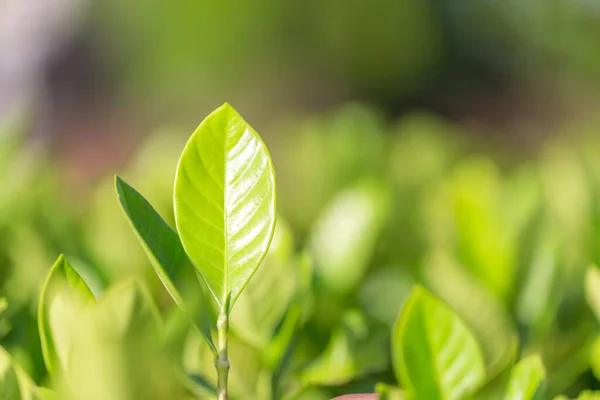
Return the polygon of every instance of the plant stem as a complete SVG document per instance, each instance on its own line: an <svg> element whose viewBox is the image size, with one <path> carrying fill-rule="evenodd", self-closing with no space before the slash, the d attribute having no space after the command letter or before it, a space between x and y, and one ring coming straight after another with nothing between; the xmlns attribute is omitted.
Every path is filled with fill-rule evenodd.
<svg viewBox="0 0 600 400"><path fill-rule="evenodd" d="M217 372L218 384L218 400L228 400L228 375L230 367L228 356L228 317L225 310L221 310L220 314L217 321L217 326L218 340L217 347L218 353L215 362Z"/></svg>

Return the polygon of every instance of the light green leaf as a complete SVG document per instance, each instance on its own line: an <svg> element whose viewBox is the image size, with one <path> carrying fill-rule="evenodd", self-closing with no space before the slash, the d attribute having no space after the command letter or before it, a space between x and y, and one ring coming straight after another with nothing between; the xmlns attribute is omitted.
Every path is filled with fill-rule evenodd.
<svg viewBox="0 0 600 400"><path fill-rule="evenodd" d="M424 281L434 294L451 307L473 332L482 351L486 365L487 377L491 378L502 370L513 357L517 347L518 339L509 316L504 308L492 294L476 279L463 268L455 262L453 258L440 251L431 254L423 264L422 272Z"/></svg>
<svg viewBox="0 0 600 400"><path fill-rule="evenodd" d="M275 177L272 163L266 147L259 136L229 104L224 104L208 116L200 125L185 146L177 168L174 198L176 224L184 249L221 308L228 312L258 267L266 253L273 234L276 216L275 205Z"/></svg>
<svg viewBox="0 0 600 400"><path fill-rule="evenodd" d="M85 282L62 254L54 264L49 273L41 293L38 311L38 325L44 361L49 372L53 373L60 368L64 370L69 359L72 345L72 326L78 318L78 312L88 305L95 302L95 298Z"/></svg>
<svg viewBox="0 0 600 400"><path fill-rule="evenodd" d="M586 298L592 310L598 321L600 321L600 272L597 267L593 266L587 269L585 280L585 292Z"/></svg>
<svg viewBox="0 0 600 400"><path fill-rule="evenodd" d="M71 327L75 339L68 370L61 382L61 399L70 400L88 399L93 400L156 400L179 399L184 391L177 370L173 368L171 355L166 352L162 343L163 335L162 324L158 310L144 287L135 281L125 281L109 290L95 305L80 313L79 318Z"/></svg>
<svg viewBox="0 0 600 400"><path fill-rule="evenodd" d="M455 315L451 309L420 286L416 286L406 303L394 329L392 343L392 357L397 378L410 397L419 399L438 400L455 400L467 398L484 383L485 371L483 356L472 334L461 320Z"/></svg>
<svg viewBox="0 0 600 400"><path fill-rule="evenodd" d="M354 290L361 281L368 267L373 255L379 234L383 226L388 208L389 201L388 194L382 186L375 182L365 181L343 191L333 198L317 222L310 238L310 249L315 261L315 275L326 285L327 289L335 293L346 294Z"/></svg>
<svg viewBox="0 0 600 400"><path fill-rule="evenodd" d="M160 216L146 199L132 187L116 175L115 184L121 206L142 246L147 254L156 273L167 290L177 304L188 313L212 349L216 354L216 349L212 339L210 328L211 316L209 303L197 304L202 292L196 281L194 268L189 262L178 235Z"/></svg>
<svg viewBox="0 0 600 400"><path fill-rule="evenodd" d="M542 400L542 386L545 375L545 370L541 358L537 355L533 355L521 360L513 369L510 377L506 394L504 400Z"/></svg>

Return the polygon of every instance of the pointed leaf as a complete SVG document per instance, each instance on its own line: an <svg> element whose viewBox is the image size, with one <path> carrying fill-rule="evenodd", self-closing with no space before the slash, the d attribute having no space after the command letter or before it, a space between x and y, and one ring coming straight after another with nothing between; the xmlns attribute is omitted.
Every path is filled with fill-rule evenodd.
<svg viewBox="0 0 600 400"><path fill-rule="evenodd" d="M513 368L504 400L542 400L542 387L545 371L541 358L537 355L533 355L522 360Z"/></svg>
<svg viewBox="0 0 600 400"><path fill-rule="evenodd" d="M395 326L392 342L392 353L394 368L398 380L411 398L434 400L455 400L467 398L482 385L485 378L485 368L482 354L472 334L461 320L455 315L451 309L420 286L417 286L410 295Z"/></svg>
<svg viewBox="0 0 600 400"><path fill-rule="evenodd" d="M229 104L224 104L205 119L191 137L184 149L177 168L174 199L176 225L184 248L219 305L228 312L255 271L265 255L273 234L275 219L275 178L272 163L266 147L258 135Z"/></svg>
<svg viewBox="0 0 600 400"><path fill-rule="evenodd" d="M189 262L178 235L161 217L144 197L132 187L119 177L115 175L115 185L121 206L142 246L147 254L156 273L167 290L177 304L188 313L214 352L217 352L212 339L210 328L211 324L210 305L202 301L198 304L198 299L203 300L201 290L196 281L194 268Z"/></svg>
<svg viewBox="0 0 600 400"><path fill-rule="evenodd" d="M72 345L71 331L72 325L77 319L77 314L80 309L91 303L95 303L95 298L85 282L69 263L65 257L61 254L52 268L43 287L39 303L38 314L38 325L44 361L49 372L55 372L60 367L64 369L69 358L70 349Z"/></svg>

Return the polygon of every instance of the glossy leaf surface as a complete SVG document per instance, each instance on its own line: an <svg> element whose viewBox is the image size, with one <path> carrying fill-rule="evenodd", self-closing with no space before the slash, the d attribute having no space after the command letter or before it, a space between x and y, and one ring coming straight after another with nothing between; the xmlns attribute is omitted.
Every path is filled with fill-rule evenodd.
<svg viewBox="0 0 600 400"><path fill-rule="evenodd" d="M229 104L225 104L208 116L200 125L185 146L177 168L174 198L176 224L184 249L221 308L229 310L256 270L266 253L273 234L275 219L275 177L272 163L266 147L258 135Z"/></svg>
<svg viewBox="0 0 600 400"><path fill-rule="evenodd" d="M65 369L69 359L72 345L72 328L78 319L80 311L87 305L95 302L95 298L86 283L70 264L65 257L61 254L52 268L47 278L41 294L38 311L38 325L44 360L47 368L51 373L61 368Z"/></svg>
<svg viewBox="0 0 600 400"><path fill-rule="evenodd" d="M451 309L420 286L417 286L410 295L395 326L392 342L392 357L397 378L410 398L438 400L455 400L467 398L482 385L485 378L485 370L483 357L473 335Z"/></svg>
<svg viewBox="0 0 600 400"><path fill-rule="evenodd" d="M142 246L147 254L156 273L165 287L176 303L190 315L194 322L213 350L215 349L211 334L209 304L197 304L199 299L202 300L201 291L196 282L194 268L189 262L178 235L161 217L143 196L118 176L115 176L115 185L121 206Z"/></svg>
<svg viewBox="0 0 600 400"><path fill-rule="evenodd" d="M504 400L535 400L542 399L542 385L545 374L545 370L540 357L537 355L526 357L522 360L513 368Z"/></svg>

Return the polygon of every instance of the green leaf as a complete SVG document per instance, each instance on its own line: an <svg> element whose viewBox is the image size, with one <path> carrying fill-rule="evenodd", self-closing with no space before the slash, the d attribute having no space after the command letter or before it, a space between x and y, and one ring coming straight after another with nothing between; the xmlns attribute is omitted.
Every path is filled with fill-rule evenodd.
<svg viewBox="0 0 600 400"><path fill-rule="evenodd" d="M598 321L600 321L600 272L597 267L593 266L587 269L585 280L585 292L586 298L592 310Z"/></svg>
<svg viewBox="0 0 600 400"><path fill-rule="evenodd" d="M376 393L379 395L379 400L404 400L405 398L403 391L399 388L390 386L382 383L378 383L375 388Z"/></svg>
<svg viewBox="0 0 600 400"><path fill-rule="evenodd" d="M513 356L517 347L518 339L506 310L498 301L480 282L454 261L452 257L440 251L431 254L423 264L422 272L424 281L433 294L449 305L473 332L482 351L486 365L487 377L491 378L503 369L509 361L514 361Z"/></svg>
<svg viewBox="0 0 600 400"><path fill-rule="evenodd" d="M146 199L132 187L119 177L115 175L115 185L121 206L142 246L147 254L156 273L167 290L177 304L189 315L208 343L212 350L216 353L216 349L211 336L211 316L209 303L197 304L198 299L202 300L201 290L195 282L195 272L193 267L189 262L178 235L160 216Z"/></svg>
<svg viewBox="0 0 600 400"><path fill-rule="evenodd" d="M64 370L69 359L72 345L72 326L78 318L78 312L91 303L95 303L95 298L85 282L62 254L54 264L49 273L41 293L38 311L38 326L44 360L48 371L52 373L60 368Z"/></svg>
<svg viewBox="0 0 600 400"><path fill-rule="evenodd" d="M591 348L590 353L590 366L592 371L597 380L600 376L600 335L594 341Z"/></svg>
<svg viewBox="0 0 600 400"><path fill-rule="evenodd" d="M504 400L542 400L542 386L545 375L545 370L541 358L537 355L533 355L521 360L513 369L509 380L506 394Z"/></svg>
<svg viewBox="0 0 600 400"><path fill-rule="evenodd" d="M60 398L68 400L90 399L101 400L125 399L154 400L180 399L184 389L181 384L179 375L172 364L172 354L167 354L162 342L164 335L162 323L158 310L144 286L135 281L129 280L111 288L96 304L80 313L78 319L71 327L75 339L68 370L65 375Z"/></svg>
<svg viewBox="0 0 600 400"><path fill-rule="evenodd" d="M184 249L221 308L228 313L266 254L273 234L276 216L275 176L272 163L266 147L259 136L229 104L224 104L208 116L200 125L185 146L177 168L174 198L176 224Z"/></svg>
<svg viewBox="0 0 600 400"><path fill-rule="evenodd" d="M389 365L387 342L389 337L385 330L380 327L369 326L363 316L355 311L348 311L344 316L341 326L335 330L324 352L302 372L302 380L305 385L334 386L344 384L371 373L384 371Z"/></svg>
<svg viewBox="0 0 600 400"><path fill-rule="evenodd" d="M30 377L17 365L15 363L9 353L4 348L0 346L0 399L14 400L32 400L33 398L35 387Z"/></svg>
<svg viewBox="0 0 600 400"><path fill-rule="evenodd" d="M231 315L231 328L239 337L260 349L265 349L273 337L277 327L281 323L295 293L298 283L297 274L293 258L294 245L291 230L284 220L278 217L274 235L268 252L254 278L248 285L240 297Z"/></svg>
<svg viewBox="0 0 600 400"><path fill-rule="evenodd" d="M315 274L326 286L328 290L340 294L347 294L356 288L361 281L372 259L379 234L383 227L388 209L389 199L387 191L377 182L365 181L346 189L334 197L317 222L310 238L310 249L315 261Z"/></svg>
<svg viewBox="0 0 600 400"><path fill-rule="evenodd" d="M6 315L6 311L8 307L8 304L6 299L4 298L0 298L0 337L4 336L9 332L11 328L10 323L7 316Z"/></svg>
<svg viewBox="0 0 600 400"><path fill-rule="evenodd" d="M392 346L393 363L397 378L409 396L413 398L433 400L455 400L467 398L483 384L485 377L485 370L483 357L473 335L451 309L420 286L416 286L409 297L397 322L393 333Z"/></svg>

